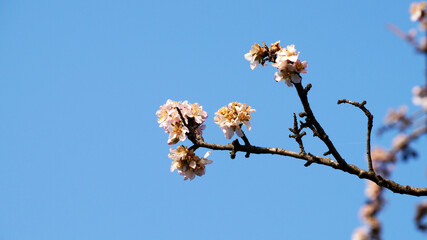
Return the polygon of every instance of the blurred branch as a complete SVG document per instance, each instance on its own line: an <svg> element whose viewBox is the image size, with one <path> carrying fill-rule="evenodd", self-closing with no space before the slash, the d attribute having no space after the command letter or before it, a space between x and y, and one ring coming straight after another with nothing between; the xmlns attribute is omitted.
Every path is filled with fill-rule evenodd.
<svg viewBox="0 0 427 240"><path fill-rule="evenodd" d="M412 35L408 34L404 32L398 27L392 24L388 23L386 26L387 28L397 36L402 39L406 41L418 50L419 48L419 44Z"/></svg>

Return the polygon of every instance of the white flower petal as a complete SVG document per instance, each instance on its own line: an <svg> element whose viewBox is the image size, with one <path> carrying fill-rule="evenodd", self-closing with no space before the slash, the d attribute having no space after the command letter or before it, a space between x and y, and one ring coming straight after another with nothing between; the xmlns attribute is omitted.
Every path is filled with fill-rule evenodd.
<svg viewBox="0 0 427 240"><path fill-rule="evenodd" d="M224 134L226 138L227 139L231 139L234 134L234 130L228 127L226 128L224 128L222 129Z"/></svg>
<svg viewBox="0 0 427 240"><path fill-rule="evenodd" d="M278 82L283 80L282 74L278 72L276 72L275 75L275 81Z"/></svg>
<svg viewBox="0 0 427 240"><path fill-rule="evenodd" d="M291 78L293 83L300 83L302 79L299 74L297 74L293 73L292 75L291 73Z"/></svg>
<svg viewBox="0 0 427 240"><path fill-rule="evenodd" d="M244 136L243 132L240 128L240 127L235 130L236 134L240 137L243 137Z"/></svg>
<svg viewBox="0 0 427 240"><path fill-rule="evenodd" d="M285 79L285 82L288 87L293 87L293 85L290 80L291 79Z"/></svg>
<svg viewBox="0 0 427 240"><path fill-rule="evenodd" d="M205 158L209 157L209 156L211 153L211 151L210 151L206 152L206 153L203 158Z"/></svg>
<svg viewBox="0 0 427 240"><path fill-rule="evenodd" d="M251 125L249 121L245 121L244 123L243 121L243 125L244 125L249 129L247 130L251 130Z"/></svg>
<svg viewBox="0 0 427 240"><path fill-rule="evenodd" d="M250 63L250 66L253 71L258 65L260 63L258 61L254 61Z"/></svg>
<svg viewBox="0 0 427 240"><path fill-rule="evenodd" d="M171 163L170 173L171 172L172 172L176 170L177 168L178 162L175 161Z"/></svg>

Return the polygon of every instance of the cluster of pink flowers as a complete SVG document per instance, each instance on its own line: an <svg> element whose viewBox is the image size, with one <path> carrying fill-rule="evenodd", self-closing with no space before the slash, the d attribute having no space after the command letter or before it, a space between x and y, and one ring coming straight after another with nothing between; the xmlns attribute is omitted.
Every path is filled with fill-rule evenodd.
<svg viewBox="0 0 427 240"><path fill-rule="evenodd" d="M410 11L410 17L411 21L415 22L416 21L423 21L426 14L426 2L421 2L415 3L415 2L410 5L409 13Z"/></svg>
<svg viewBox="0 0 427 240"><path fill-rule="evenodd" d="M246 104L243 104L238 102L234 102L225 106L220 109L215 113L216 115L214 119L215 123L219 125L227 139L231 139L235 132L239 137L243 137L243 133L241 129L241 125L245 125L250 131L251 127L249 120L251 118L250 113L257 111Z"/></svg>
<svg viewBox="0 0 427 240"><path fill-rule="evenodd" d="M397 135L393 138L392 144L393 148L396 148L401 149L405 148L406 145L407 147L408 141L408 137L405 133L401 133Z"/></svg>
<svg viewBox="0 0 427 240"><path fill-rule="evenodd" d="M275 80L280 81L285 80L285 82L289 87L293 86L292 83L300 83L302 79L300 75L302 73L307 73L306 69L309 64L305 61L301 62L298 58L299 54L296 50L294 45L289 45L285 48L283 48L278 51L275 63L271 65L278 68L278 72L275 73Z"/></svg>
<svg viewBox="0 0 427 240"><path fill-rule="evenodd" d="M175 144L179 141L184 141L187 137L186 135L190 130L183 124L177 108L179 108L185 121L186 121L187 126L197 127L197 132L201 135L205 125L202 125L205 120L208 116L207 112L203 111L202 107L197 103L191 104L186 101L180 102L173 101L169 99L164 105L160 106L160 109L156 113L158 119L159 127L163 127L166 133L169 133L168 144L170 145Z"/></svg>
<svg viewBox="0 0 427 240"><path fill-rule="evenodd" d="M264 67L266 61L272 62L272 66L277 68L279 70L275 74L275 80L278 82L284 80L287 85L291 87L293 84L291 83L300 83L302 79L300 75L302 73L307 73L306 69L309 64L305 61L301 62L298 58L299 56L299 52L297 52L294 45L289 45L285 48L283 48L279 45L280 41L277 41L268 48L264 42L264 47L262 47L256 43L254 44L249 52L245 54L245 59L250 61L250 66L253 71L260 63Z"/></svg>
<svg viewBox="0 0 427 240"><path fill-rule="evenodd" d="M412 100L413 102L413 104L422 106L425 111L427 111L427 86L422 87L420 86L415 86L412 90L414 96Z"/></svg>
<svg viewBox="0 0 427 240"><path fill-rule="evenodd" d="M247 53L244 56L246 60L250 61L250 66L253 71L260 63L263 66L267 65L266 64L263 60L267 55L267 50L259 45L260 44L255 43L251 48L251 50Z"/></svg>
<svg viewBox="0 0 427 240"><path fill-rule="evenodd" d="M400 106L397 110L391 109L389 109L387 116L386 114L385 122L389 124L391 124L396 123L405 119L405 115L406 115L408 109L407 106Z"/></svg>
<svg viewBox="0 0 427 240"><path fill-rule="evenodd" d="M356 229L353 234L351 240L369 240L368 232L366 228L364 227L360 227Z"/></svg>
<svg viewBox="0 0 427 240"><path fill-rule="evenodd" d="M426 11L427 3L425 2L415 2L410 5L409 12L411 21L420 23L419 24L419 28L422 32L427 30L427 20ZM427 39L426 37L422 37L419 42L418 45L418 50L422 52L427 52ZM409 41L416 42L415 39L417 32L414 28L406 36Z"/></svg>
<svg viewBox="0 0 427 240"><path fill-rule="evenodd" d="M379 186L375 183L367 179L366 184L365 194L367 198L367 202L361 207L359 213L360 217L365 224L365 226L357 228L353 233L352 240L379 239L381 231L381 223L377 216L379 212L383 207L385 201L383 197L383 188ZM388 177L391 173L393 171L395 159L387 150L382 148L377 147L372 150L371 156L373 163L374 168L376 173L384 177Z"/></svg>
<svg viewBox="0 0 427 240"><path fill-rule="evenodd" d="M189 150L186 146L178 146L176 150L171 148L170 151L169 158L173 160L171 164L171 172L177 170L180 175L184 176L184 180L190 179L190 181L194 179L196 175L199 176L203 176L205 173L205 165L212 163L212 160L205 159L210 155L210 151L207 152L203 158L198 157L200 156L195 155L193 149Z"/></svg>

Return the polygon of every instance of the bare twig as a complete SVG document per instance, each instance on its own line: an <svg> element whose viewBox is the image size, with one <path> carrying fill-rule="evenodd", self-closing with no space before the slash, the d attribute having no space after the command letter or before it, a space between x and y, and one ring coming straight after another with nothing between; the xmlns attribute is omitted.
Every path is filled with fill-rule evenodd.
<svg viewBox="0 0 427 240"><path fill-rule="evenodd" d="M245 144L245 146L249 146L251 145L243 130L240 131L243 133L243 136L241 137ZM248 158L250 157L250 152L246 152L245 157Z"/></svg>
<svg viewBox="0 0 427 240"><path fill-rule="evenodd" d="M307 85L306 89L304 89L301 83L294 83L295 86L299 97L304 108L304 110L310 122L314 127L316 129L317 135L325 144L328 148L331 153L337 161L341 166L342 168L346 168L348 164L346 162L341 156L339 153L336 149L333 143L332 143L322 127L317 121L310 107L307 96L307 93L311 87L311 83Z"/></svg>
<svg viewBox="0 0 427 240"><path fill-rule="evenodd" d="M417 41L411 36L402 31L400 28L392 24L387 24L386 27L397 36L402 39L406 41L418 50L419 45Z"/></svg>
<svg viewBox="0 0 427 240"><path fill-rule="evenodd" d="M305 153L305 151L302 140L302 137L306 135L306 133L305 131L301 132L302 128L303 129L302 125L300 128L298 125L298 123L297 118L295 113L293 114L294 120L294 124L293 128L289 128L289 130L294 134L290 134L289 137L295 139L299 146L300 150L301 153Z"/></svg>
<svg viewBox="0 0 427 240"><path fill-rule="evenodd" d="M366 151L368 162L369 172L374 172L371 155L371 142L370 144L371 133L373 125L373 116L370 112L365 106L366 104L366 100L361 103L356 102L345 99L340 99L342 100L338 100L337 104L346 103L350 104L357 107L363 111L367 117L368 118L367 127L367 142Z"/></svg>

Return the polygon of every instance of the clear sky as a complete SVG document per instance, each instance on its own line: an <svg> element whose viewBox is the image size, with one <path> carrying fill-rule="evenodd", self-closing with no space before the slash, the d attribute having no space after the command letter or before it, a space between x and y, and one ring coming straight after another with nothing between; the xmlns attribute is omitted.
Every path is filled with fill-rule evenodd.
<svg viewBox="0 0 427 240"><path fill-rule="evenodd" d="M282 41L282 45L295 44L301 58L310 64L302 82L314 84L309 97L314 112L346 160L366 169L365 152L366 117L359 110L347 105L337 106L336 99L345 98L357 101L367 100L377 130L389 108L411 103L411 88L424 82L424 59L407 44L386 29L386 23L393 23L406 31L417 26L409 21L409 1L364 0L360 1L224 1L92 1L33 1L0 1L0 239L16 240L171 239L349 239L354 229L362 224L357 214L364 201L365 180L315 164L305 169L303 161L290 158L254 154L247 160L241 153L232 161L227 152L213 152L209 158L215 162L207 167L206 175L191 182L183 180L176 172L171 173L167 136L157 123L155 112L168 99L199 102L209 114L204 135L206 141L224 144L229 143L213 120L215 111L233 101L246 102L258 111L252 114L252 131L245 131L252 144L298 150L298 145L287 137L292 123L292 113L302 111L295 89L274 81L272 67L251 69L243 56L254 43ZM421 239L426 236L416 232L414 222L415 204L423 198L396 195L386 190L387 205L379 217L384 225L384 239ZM425 187L425 150L421 159L397 165L392 178L404 184ZM309 135L305 139L307 151L319 155L326 151L325 147ZM374 145L390 146L390 135L373 138ZM207 150L200 148L196 153L202 157ZM424 138L417 146L426 146Z"/></svg>

